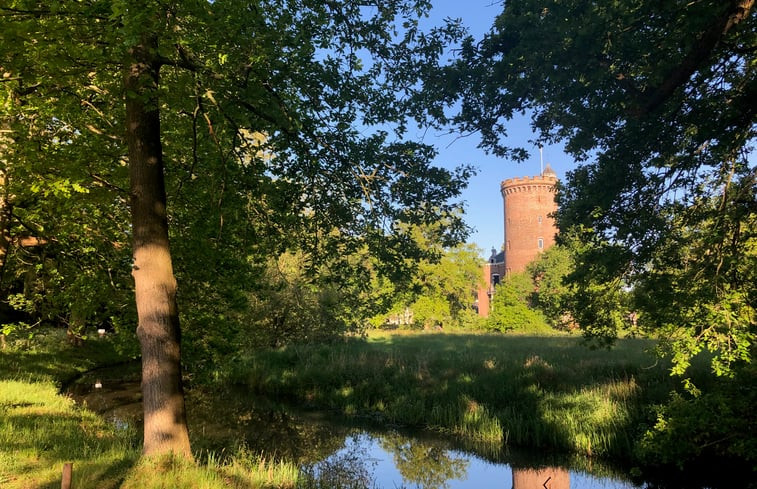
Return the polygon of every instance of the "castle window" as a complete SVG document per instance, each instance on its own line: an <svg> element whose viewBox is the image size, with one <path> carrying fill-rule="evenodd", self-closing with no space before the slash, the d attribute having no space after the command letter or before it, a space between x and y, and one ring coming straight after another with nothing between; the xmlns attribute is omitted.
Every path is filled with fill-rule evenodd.
<svg viewBox="0 0 757 489"><path fill-rule="evenodd" d="M492 283L494 286L499 285L500 281L500 275L498 274L492 274Z"/></svg>
<svg viewBox="0 0 757 489"><path fill-rule="evenodd" d="M544 242L542 237L538 238L537 243L538 249L543 249L544 247Z"/></svg>
<svg viewBox="0 0 757 489"><path fill-rule="evenodd" d="M509 251L511 248L511 244L509 240L507 242L507 250Z"/></svg>
<svg viewBox="0 0 757 489"><path fill-rule="evenodd" d="M540 214L538 217L538 223L541 224L542 222L542 217Z"/></svg>

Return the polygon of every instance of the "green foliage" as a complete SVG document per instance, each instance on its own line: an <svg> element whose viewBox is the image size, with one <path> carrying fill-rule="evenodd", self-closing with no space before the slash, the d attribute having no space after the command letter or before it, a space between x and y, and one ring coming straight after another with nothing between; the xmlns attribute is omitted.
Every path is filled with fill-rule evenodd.
<svg viewBox="0 0 757 489"><path fill-rule="evenodd" d="M569 299L572 290L566 279L575 267L572 251L566 245L556 244L541 254L527 266L526 273L530 276L535 288L529 297L531 304L545 315L552 326L564 329L570 329L572 321L568 308Z"/></svg>
<svg viewBox="0 0 757 489"><path fill-rule="evenodd" d="M470 317L474 314L471 304L471 297L480 280L480 262L478 249L471 245L462 245L444 251L440 259L435 262L425 260L420 263L415 282L415 299L409 306L413 313L414 321L425 328L434 326L445 327L459 327L470 322Z"/></svg>
<svg viewBox="0 0 757 489"><path fill-rule="evenodd" d="M272 347L276 347L295 342L312 341L320 342L338 337L346 331L348 326L342 317L339 317L340 291L335 288L309 283L306 273L306 265L302 254L294 255L284 254L277 260L270 260L266 268L267 283L255 293L251 300L250 326L254 335L262 336L261 344Z"/></svg>
<svg viewBox="0 0 757 489"><path fill-rule="evenodd" d="M496 287L492 301L490 314L486 322L486 328L502 332L526 332L531 333L548 332L550 329L543 314L531 307L530 298L534 291L534 285L529 275L525 273L512 274Z"/></svg>
<svg viewBox="0 0 757 489"><path fill-rule="evenodd" d="M652 257L647 268L636 277L635 302L644 313L639 320L640 326L650 331L657 331L664 338L663 351L674 358L674 374L685 375L692 358L704 349L711 353L713 371L717 376L734 375L734 369L749 362L754 351L754 340L757 333L757 315L754 298L757 293L757 213L737 201L745 199L753 189L733 187L723 198L737 200L729 205L725 200L703 200L693 206L670 215L669 220L672 229L669 239ZM699 223L695 228L691 223L692 219Z"/></svg>
<svg viewBox="0 0 757 489"><path fill-rule="evenodd" d="M2 209L14 209L0 225L11 237L36 236L47 244L27 249L13 240L3 263L0 291L23 310L9 313L8 322L66 324L75 335L84 337L97 327L133 329L135 312L130 293L127 150L124 139L123 71L131 49L148 35L156 37L160 82L157 93L174 270L178 280L184 345L192 369L209 371L231 352L240 337L268 344L323 337L353 328L387 307L387 291L369 291L372 283L403 287L427 252L411 235L414 227L436 225L435 242L448 248L463 240L467 231L456 199L472 171L468 166L448 170L432 165L435 149L406 139L405 101L425 63L447 41L463 34L456 24L424 33L417 24L430 5L424 1L392 1L375 10L353 1L325 3L307 0L184 2L169 4L152 0L85 2L19 0L0 8L0 165ZM296 256L296 273L279 273L275 261Z"/></svg>
<svg viewBox="0 0 757 489"><path fill-rule="evenodd" d="M414 327L426 329L471 327L477 319L471 306L473 294L481 279L479 251L474 245L460 245L448 248L442 248L442 237L427 228L425 233L417 229L414 235L427 255L419 261L409 283L405 285L394 284L388 292L391 299L391 306L387 311L372 318L372 325L383 326L390 318L410 319Z"/></svg>
<svg viewBox="0 0 757 489"><path fill-rule="evenodd" d="M418 101L433 104L437 123L452 122L465 131L480 131L485 148L514 159L524 159L525 150L506 146L507 123L517 113L527 111L542 142L563 142L580 163L561 184L557 219L562 234L574 240L575 269L569 276L568 311L589 337L610 344L630 318L638 317L638 331L663 337L662 351L673 359L672 373L680 375L691 397L676 397L664 410L654 438L664 447L680 442L682 450L693 454L691 439L712 440L710 421L697 422L693 414L709 407L725 416L722 436L738 438L738 419L748 415L744 409L728 412L720 408L729 397L713 392L713 383L690 376L692 358L705 351L716 377L736 376L753 361L757 317L754 306L757 293L755 275L755 171L752 152L755 140L755 65L752 51L757 41L756 16L751 2L728 1L679 2L609 2L508 0L491 30L481 41L464 40L459 58L447 67L434 66L428 78L426 96ZM459 101L459 112L449 115L443 111Z"/></svg>
<svg viewBox="0 0 757 489"><path fill-rule="evenodd" d="M658 407L656 424L647 431L638 447L638 455L647 466L674 465L685 468L706 458L731 463L741 460L753 465L757 459L757 443L753 435L757 425L754 413L754 406L757 401L757 381L754 365L740 370L733 378L720 380L702 394L693 397L690 393L673 394L667 403Z"/></svg>
<svg viewBox="0 0 757 489"><path fill-rule="evenodd" d="M754 316L748 311L754 288L737 264L753 264L754 195L755 175L750 156L754 139L754 68L749 47L755 45L755 20L750 3L709 1L696 3L631 1L609 5L573 1L544 3L531 0L510 1L482 41L464 40L459 58L449 66L431 70L424 101L441 110L462 98L459 113L437 117L439 123L453 122L464 130L480 130L485 148L518 160L525 156L523 149L505 146L506 124L515 113L527 110L542 141L565 141L567 150L583 163L568 175L559 193L558 223L563 234L575 226L587 247L580 251L573 280L579 291L574 311L587 313L574 319L594 337L613 338L624 321L614 311L620 300L615 291L643 281L649 270L663 264L662 254L676 255L678 247L701 249L687 262L685 286L655 289L668 296L666 301L643 300L638 307L657 302L669 304L671 312L693 310L704 304L697 315L724 333L713 336L685 333L710 324L693 325L685 316L670 322L661 334L671 337L673 329L694 340L680 342L674 347L685 359L704 347L717 349L714 368L723 373L750 354L744 346L755 328ZM648 309L651 322L662 306ZM681 229L690 235L682 242Z"/></svg>

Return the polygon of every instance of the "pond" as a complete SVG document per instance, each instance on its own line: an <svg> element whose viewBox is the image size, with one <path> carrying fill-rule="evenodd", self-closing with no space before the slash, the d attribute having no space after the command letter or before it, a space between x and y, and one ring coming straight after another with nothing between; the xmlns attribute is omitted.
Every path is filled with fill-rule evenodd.
<svg viewBox="0 0 757 489"><path fill-rule="evenodd" d="M446 489L481 488L536 489L617 489L671 487L706 487L702 485L679 484L674 481L650 483L632 479L626 472L592 459L523 452L490 445L464 445L455 440L426 432L407 430L397 426L387 426L371 419L345 419L330 413L306 410L251 398L245 390L210 394L190 389L187 400L189 425L194 449L228 453L243 446L251 452L295 461L304 471L321 480L322 487ZM134 366L95 371L81 378L67 390L71 396L119 426L140 425L142 412L138 369Z"/></svg>

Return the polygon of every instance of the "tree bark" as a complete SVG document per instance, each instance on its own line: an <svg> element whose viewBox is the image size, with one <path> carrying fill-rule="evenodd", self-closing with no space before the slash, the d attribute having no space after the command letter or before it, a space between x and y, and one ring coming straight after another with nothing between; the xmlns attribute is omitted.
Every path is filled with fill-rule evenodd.
<svg viewBox="0 0 757 489"><path fill-rule="evenodd" d="M11 205L8 197L7 188L7 181L6 174L4 169L0 169L0 290L2 290L5 267L7 260L7 256L10 249L11 241L10 227L11 225ZM3 144L0 140L0 151L3 151Z"/></svg>
<svg viewBox="0 0 757 489"><path fill-rule="evenodd" d="M137 334L142 352L142 386L144 410L144 454L148 456L171 453L188 458L192 458L187 427L180 359L180 328L176 295L177 285L173 272L169 244L158 94L160 64L157 49L157 37L146 34L139 44L130 49L125 75L127 135L131 186L131 206L133 241L133 272L138 320Z"/></svg>
<svg viewBox="0 0 757 489"><path fill-rule="evenodd" d="M13 142L10 137L6 136L10 131L4 123L0 127L0 169L0 298L6 300L6 294L3 286L5 273L5 267L11 242L10 228L11 222L11 206L8 197L7 182L7 170L10 164L10 160L9 156ZM6 335L0 331L0 349L6 349Z"/></svg>

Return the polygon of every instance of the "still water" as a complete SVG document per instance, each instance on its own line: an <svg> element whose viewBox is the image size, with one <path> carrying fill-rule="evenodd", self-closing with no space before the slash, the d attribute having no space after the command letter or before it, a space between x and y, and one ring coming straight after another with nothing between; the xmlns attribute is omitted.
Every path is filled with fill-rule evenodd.
<svg viewBox="0 0 757 489"><path fill-rule="evenodd" d="M338 485L344 481L365 481L364 487L390 488L447 489L499 488L516 489L630 489L638 486L616 477L598 476L561 467L514 467L506 463L490 461L473 453L437 445L433 445L397 434L376 435L365 432L355 432L345 440L344 447L315 465L313 470L322 480L333 481Z"/></svg>
<svg viewBox="0 0 757 489"><path fill-rule="evenodd" d="M190 389L187 402L190 431L194 449L226 453L244 447L250 452L296 461L303 471L319 479L324 487L332 486L373 489L453 489L476 488L539 489L620 489L660 487L637 481L636 486L626 473L591 459L569 458L511 451L499 446L462 445L453 439L378 423L369 419L347 420L331 414L266 402L241 391L209 394ZM134 427L141 424L141 396L137 369L119 368L93 372L69 387L68 392L75 399L121 427Z"/></svg>

